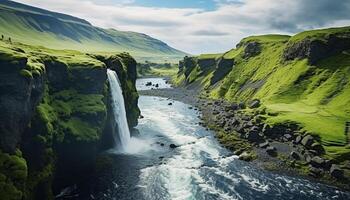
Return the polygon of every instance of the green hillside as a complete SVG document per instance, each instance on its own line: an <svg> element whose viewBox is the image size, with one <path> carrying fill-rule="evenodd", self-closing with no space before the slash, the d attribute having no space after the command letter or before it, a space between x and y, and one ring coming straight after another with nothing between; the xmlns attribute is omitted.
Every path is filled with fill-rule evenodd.
<svg viewBox="0 0 350 200"><path fill-rule="evenodd" d="M0 3L0 33L6 37L11 37L13 41L19 42L32 45L44 46L48 48L57 49L66 49L77 50L85 52L121 52L125 51L129 52L140 61L148 60L159 61L173 61L181 59L186 54L169 46L163 42L141 33L119 31L112 29L104 29L93 26L88 22L82 19L29 6L11 1L2 1Z"/></svg>
<svg viewBox="0 0 350 200"><path fill-rule="evenodd" d="M296 124L305 132L319 137L328 155L336 159L350 156L350 148L344 131L346 122L350 120L350 27L344 27L303 32L292 37L283 35L272 35L254 36L243 39L236 47L220 56L214 55L210 56L188 57L180 63L180 71L176 79L177 84L190 85L199 84L203 91L209 91L210 98L217 99L225 99L230 102L248 102L254 99L260 99L263 106L259 109L266 109L266 122L270 125L291 123ZM223 60L232 61L231 65L220 67ZM214 59L215 65L204 66ZM227 73L218 73L223 69L228 69Z"/></svg>

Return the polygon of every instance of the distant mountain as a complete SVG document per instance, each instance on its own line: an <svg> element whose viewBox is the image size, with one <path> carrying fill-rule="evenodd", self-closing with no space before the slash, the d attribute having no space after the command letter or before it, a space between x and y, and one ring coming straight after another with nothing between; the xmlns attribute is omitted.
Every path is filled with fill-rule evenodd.
<svg viewBox="0 0 350 200"><path fill-rule="evenodd" d="M54 49L68 49L77 50L85 52L120 52L125 51L129 52L140 61L148 60L164 62L178 60L187 54L169 46L165 43L161 41L144 34L140 33L124 31L120 31L113 29L105 29L94 26L87 21L83 19L30 6L12 1L0 0L0 34L10 37L15 41L27 44L43 46Z"/></svg>

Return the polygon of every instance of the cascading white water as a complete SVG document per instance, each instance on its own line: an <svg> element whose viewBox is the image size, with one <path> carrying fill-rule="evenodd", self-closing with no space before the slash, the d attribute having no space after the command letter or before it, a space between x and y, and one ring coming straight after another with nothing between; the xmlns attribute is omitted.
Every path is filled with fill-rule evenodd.
<svg viewBox="0 0 350 200"><path fill-rule="evenodd" d="M118 129L118 133L114 133L115 142L120 150L125 150L130 141L130 132L127 121L124 100L122 93L122 89L117 75L115 71L108 69L107 68L107 73L110 86L110 89L112 97L112 105L114 117L115 118Z"/></svg>

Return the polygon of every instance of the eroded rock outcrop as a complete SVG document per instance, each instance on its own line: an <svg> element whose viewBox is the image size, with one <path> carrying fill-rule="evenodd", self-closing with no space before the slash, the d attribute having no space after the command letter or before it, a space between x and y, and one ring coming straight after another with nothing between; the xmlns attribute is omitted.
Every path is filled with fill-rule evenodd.
<svg viewBox="0 0 350 200"><path fill-rule="evenodd" d="M314 64L323 59L339 53L345 50L350 49L350 39L349 34L346 38L344 35L340 35L334 34L336 35L331 35L326 38L319 38L314 39L306 38L296 42L289 42L286 48L283 53L283 58L285 61L290 60L299 59L303 59L307 58L310 64Z"/></svg>
<svg viewBox="0 0 350 200"><path fill-rule="evenodd" d="M211 85L212 85L223 79L232 69L234 66L234 61L235 60L231 59L220 58L220 59L217 64L216 68L211 79Z"/></svg>
<svg viewBox="0 0 350 200"><path fill-rule="evenodd" d="M93 172L96 159L99 152L113 145L111 141L113 130L108 126L113 118L111 111L109 87L106 73L108 67L117 72L123 89L129 125L135 126L140 113L137 104L138 97L135 86L136 76L136 62L131 56L125 53L112 56L95 56L77 53L75 55L58 52L58 56L51 52L47 53L30 53L34 50L26 46L20 52L17 47L8 46L0 50L0 107L1 111L0 116L0 185L1 197L11 196L11 199L53 199L54 195L59 193L62 188L84 182L89 174Z"/></svg>

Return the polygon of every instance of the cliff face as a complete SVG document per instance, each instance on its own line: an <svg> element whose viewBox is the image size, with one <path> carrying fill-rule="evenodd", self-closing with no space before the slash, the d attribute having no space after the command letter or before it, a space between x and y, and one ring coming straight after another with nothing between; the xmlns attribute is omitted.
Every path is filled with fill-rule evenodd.
<svg viewBox="0 0 350 200"><path fill-rule="evenodd" d="M111 140L113 131L109 122L114 119L111 113L109 86L106 73L107 68L115 70L118 74L123 90L129 125L132 127L136 125L139 112L137 105L138 97L135 86L136 76L136 61L126 53L112 56L88 55L73 51L57 51L16 44L16 45L0 42L0 111L0 197L7 199L52 199L62 188L83 182L89 173L93 171L96 157L99 152L112 146Z"/></svg>

